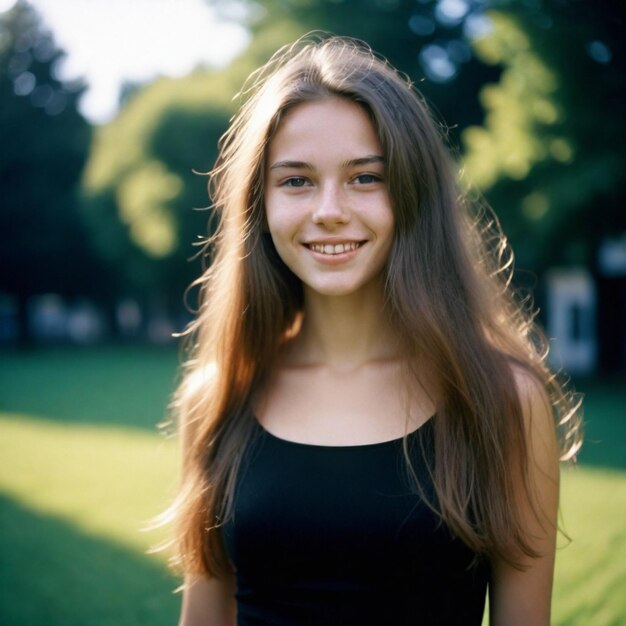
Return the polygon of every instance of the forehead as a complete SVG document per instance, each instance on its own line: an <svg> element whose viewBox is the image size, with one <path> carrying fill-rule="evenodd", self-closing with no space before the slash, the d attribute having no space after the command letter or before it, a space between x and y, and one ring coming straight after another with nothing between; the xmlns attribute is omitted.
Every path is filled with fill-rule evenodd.
<svg viewBox="0 0 626 626"><path fill-rule="evenodd" d="M346 152L351 159L363 155L352 153L383 154L378 136L367 112L361 105L345 98L333 97L298 104L288 110L282 118L269 144L268 156L270 160L277 158L302 158L310 153L317 155L320 151L327 155L331 153L338 154Z"/></svg>

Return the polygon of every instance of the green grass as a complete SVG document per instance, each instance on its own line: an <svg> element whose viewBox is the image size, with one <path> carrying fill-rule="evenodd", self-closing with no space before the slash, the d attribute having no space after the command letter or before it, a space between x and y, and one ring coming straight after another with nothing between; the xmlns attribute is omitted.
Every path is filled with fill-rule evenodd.
<svg viewBox="0 0 626 626"><path fill-rule="evenodd" d="M180 600L172 592L178 582L167 574L163 555L147 555L145 551L163 535L140 531L146 521L165 507L176 483L177 446L156 431L175 380L176 356L173 350L116 347L84 350L59 350L0 353L0 623L4 626L133 626L174 624ZM624 396L617 386L597 381L582 382L579 387L586 393L587 444L578 467L564 469L562 477L563 526L573 541L559 540L552 623L558 626L626 626L626 444Z"/></svg>
<svg viewBox="0 0 626 626"><path fill-rule="evenodd" d="M179 581L169 576L163 555L146 555L147 549L163 540L162 532L141 532L147 521L165 508L177 481L176 443L157 432L156 425L164 418L175 375L176 358L175 351L143 348L105 348L94 350L58 350L0 354L0 623L4 626L168 626L175 623L180 599L172 593Z"/></svg>
<svg viewBox="0 0 626 626"><path fill-rule="evenodd" d="M74 524L53 515L42 515L6 497L0 497L0 543L2 557L0 561L0 623L6 626L170 626L176 623L179 600L171 592L176 582L169 578L162 563L144 556L140 551L126 549L93 533L85 533Z"/></svg>
<svg viewBox="0 0 626 626"><path fill-rule="evenodd" d="M71 524L78 530L101 537L122 547L140 552L146 550L157 538L138 531L167 504L167 498L173 494L177 476L176 447L173 440L166 440L155 434L123 428L76 424L71 425L30 418L24 415L2 414L0 418L2 468L0 472L0 492L22 506L39 515L51 516Z"/></svg>
<svg viewBox="0 0 626 626"><path fill-rule="evenodd" d="M614 626L626 624L626 474L622 471L604 470L582 467L564 471L562 477L562 509L564 528L572 539L570 544L561 539L562 546L557 553L557 560L554 605L554 623L570 626Z"/></svg>
<svg viewBox="0 0 626 626"><path fill-rule="evenodd" d="M91 423L148 429L153 433L155 425L165 417L167 400L175 382L177 359L176 351L170 348L132 347L115 347L37 350L0 353L0 410L18 412L65 422Z"/></svg>

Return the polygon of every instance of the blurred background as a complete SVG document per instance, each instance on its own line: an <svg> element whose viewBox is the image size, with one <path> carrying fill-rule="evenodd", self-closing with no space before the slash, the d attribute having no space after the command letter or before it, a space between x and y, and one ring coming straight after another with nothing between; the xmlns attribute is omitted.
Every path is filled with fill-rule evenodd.
<svg viewBox="0 0 626 626"><path fill-rule="evenodd" d="M414 80L440 118L462 174L494 207L517 255L515 281L522 294L532 294L551 345L551 363L572 375L575 388L586 395L586 440L577 468L563 468L562 523L571 540L560 537L554 603L554 625L626 625L626 255L624 2L618 0L42 0L0 0L0 625L162 625L175 623L179 601L163 555L145 553L164 533L140 531L147 520L165 507L177 481L177 443L157 432L175 382L179 356L173 335L191 319L183 293L202 268L198 245L211 231L205 174L216 157L216 144L237 104L232 100L246 76L282 45L315 28L364 39Z"/></svg>

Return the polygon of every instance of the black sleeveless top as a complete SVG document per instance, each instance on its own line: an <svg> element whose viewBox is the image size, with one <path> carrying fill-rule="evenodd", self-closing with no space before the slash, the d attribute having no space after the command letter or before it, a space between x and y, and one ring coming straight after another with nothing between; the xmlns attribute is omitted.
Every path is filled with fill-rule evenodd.
<svg viewBox="0 0 626 626"><path fill-rule="evenodd" d="M255 422L255 436L236 485L233 517L221 529L225 547L236 570L238 626L309 626L481 626L490 567L449 532L416 492L407 471L401 439L366 445L344 446L321 446L291 442L275 437ZM429 498L434 494L426 463L432 456L432 418L407 438L416 475Z"/></svg>

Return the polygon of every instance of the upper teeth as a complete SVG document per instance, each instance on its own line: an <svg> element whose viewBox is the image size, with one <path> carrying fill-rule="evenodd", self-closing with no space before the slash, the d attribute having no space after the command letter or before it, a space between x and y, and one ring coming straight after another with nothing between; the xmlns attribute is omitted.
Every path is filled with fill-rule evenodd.
<svg viewBox="0 0 626 626"><path fill-rule="evenodd" d="M349 242L351 243L327 244L323 244L313 243L309 244L309 248L314 251L319 253L328 254L340 254L349 251L354 250L358 248L360 244L357 242Z"/></svg>

